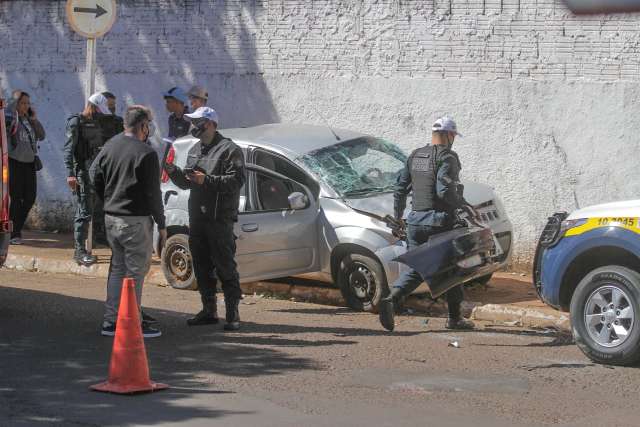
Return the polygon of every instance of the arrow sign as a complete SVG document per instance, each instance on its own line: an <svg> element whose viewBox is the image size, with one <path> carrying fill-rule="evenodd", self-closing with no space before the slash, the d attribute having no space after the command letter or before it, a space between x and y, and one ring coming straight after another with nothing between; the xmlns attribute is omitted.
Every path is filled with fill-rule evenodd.
<svg viewBox="0 0 640 427"><path fill-rule="evenodd" d="M116 4L116 0L67 0L66 9L67 20L71 28L77 33L86 38L100 38L110 30L116 19L116 15L117 9Z"/></svg>
<svg viewBox="0 0 640 427"><path fill-rule="evenodd" d="M73 12L84 13L91 13L95 14L96 19L97 18L107 13L107 10L106 10L99 5L96 5L96 8L75 7Z"/></svg>

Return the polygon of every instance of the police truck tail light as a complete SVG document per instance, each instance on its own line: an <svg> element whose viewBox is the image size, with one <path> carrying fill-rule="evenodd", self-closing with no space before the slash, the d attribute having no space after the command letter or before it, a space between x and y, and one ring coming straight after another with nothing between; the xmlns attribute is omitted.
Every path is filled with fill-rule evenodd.
<svg viewBox="0 0 640 427"><path fill-rule="evenodd" d="M165 159L165 164L169 164L173 165L173 164L175 160L175 151L173 147L170 147L170 148ZM167 172L163 169L161 180L162 183L167 183L169 180L169 176Z"/></svg>

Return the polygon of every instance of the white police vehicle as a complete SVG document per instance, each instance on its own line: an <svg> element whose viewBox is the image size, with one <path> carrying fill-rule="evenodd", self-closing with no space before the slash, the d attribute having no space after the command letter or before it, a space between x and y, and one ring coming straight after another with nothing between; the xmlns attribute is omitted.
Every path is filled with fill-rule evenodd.
<svg viewBox="0 0 640 427"><path fill-rule="evenodd" d="M539 240L534 263L534 284L539 295L544 302L558 309L570 312L572 330L576 343L587 356L596 362L620 365L631 365L640 361L640 199L597 205L575 211L569 215L565 213L557 213L550 217Z"/></svg>

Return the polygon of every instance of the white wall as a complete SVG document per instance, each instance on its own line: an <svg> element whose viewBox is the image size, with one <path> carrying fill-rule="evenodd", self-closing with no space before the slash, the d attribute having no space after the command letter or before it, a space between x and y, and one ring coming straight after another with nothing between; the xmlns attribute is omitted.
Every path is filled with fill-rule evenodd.
<svg viewBox="0 0 640 427"><path fill-rule="evenodd" d="M516 262L530 261L538 233L549 213L601 202L640 197L640 178L638 167L640 108L637 104L640 75L640 36L638 15L574 17L556 0L366 0L142 1L119 0L119 18L111 32L98 42L98 87L118 94L120 111L127 102L147 103L155 109L160 126L167 127L161 92L177 84L187 88L195 81L206 86L225 127L244 126L276 121L322 123L318 110L332 125L385 136L409 150L429 140L429 125L442 113L453 114L466 137L455 143L463 161L463 177L492 184L503 198L516 230ZM1 1L0 88L5 92L18 87L30 92L49 135L42 148L46 169L40 173L38 205L31 222L53 228L69 228L72 203L64 184L62 154L64 118L82 108L82 72L84 68L84 40L71 33L64 19L64 1Z"/></svg>

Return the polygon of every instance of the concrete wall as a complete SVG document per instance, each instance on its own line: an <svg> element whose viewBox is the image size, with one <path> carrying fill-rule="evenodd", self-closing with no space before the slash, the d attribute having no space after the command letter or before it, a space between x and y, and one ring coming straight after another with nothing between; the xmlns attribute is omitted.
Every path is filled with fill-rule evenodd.
<svg viewBox="0 0 640 427"><path fill-rule="evenodd" d="M141 1L119 0L119 17L112 31L98 42L98 89L109 89L120 97L119 108L132 101L152 105L164 132L166 118L160 92L178 84L186 88L195 81L208 87L213 106L221 113L223 127L245 126L278 121L322 124L321 114L334 126L359 130L387 137L408 150L427 142L430 125L441 113L453 114L466 137L455 143L464 165L464 178L492 184L503 199L516 229L516 262L530 262L538 232L550 213L613 200L637 198L640 193L640 174L637 167L639 124L640 36L638 15L574 17L556 0L366 0ZM72 203L64 182L62 155L64 118L83 107L84 40L72 33L64 21L64 1L0 1L0 89L22 88L30 92L49 135L41 147L46 167L40 174L38 205L32 223L58 229L69 227Z"/></svg>

